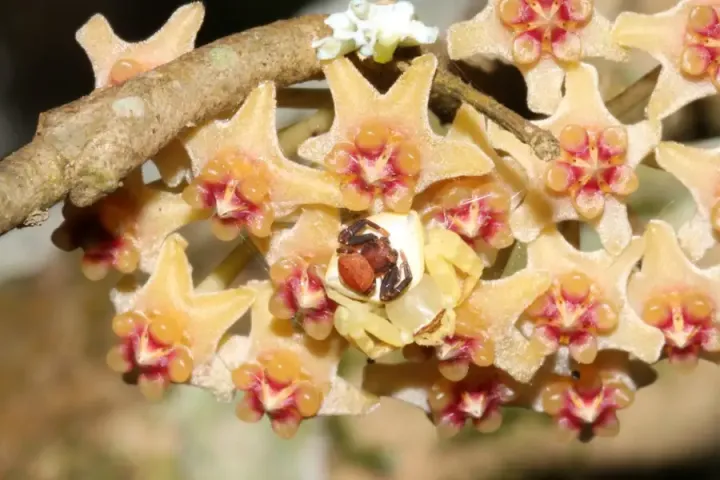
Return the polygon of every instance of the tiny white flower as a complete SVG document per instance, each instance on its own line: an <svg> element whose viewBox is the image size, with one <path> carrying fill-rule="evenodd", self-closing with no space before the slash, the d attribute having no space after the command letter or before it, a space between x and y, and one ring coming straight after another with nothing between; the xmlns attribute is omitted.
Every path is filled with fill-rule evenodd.
<svg viewBox="0 0 720 480"><path fill-rule="evenodd" d="M328 37L315 41L312 45L317 51L317 58L320 60L330 60L347 54L355 50L355 43L351 40L343 40L333 37Z"/></svg>
<svg viewBox="0 0 720 480"><path fill-rule="evenodd" d="M377 4L362 0L351 0L347 11L330 15L324 22L334 30L331 36L313 42L313 48L317 49L318 58L325 61L357 50L361 57L372 57L377 63L388 63L399 46L413 46L436 43L439 32L437 28L429 27L416 19L414 5L408 1Z"/></svg>
<svg viewBox="0 0 720 480"><path fill-rule="evenodd" d="M351 0L350 3L349 9L357 18L365 20L367 19L370 11L370 3L366 0Z"/></svg>

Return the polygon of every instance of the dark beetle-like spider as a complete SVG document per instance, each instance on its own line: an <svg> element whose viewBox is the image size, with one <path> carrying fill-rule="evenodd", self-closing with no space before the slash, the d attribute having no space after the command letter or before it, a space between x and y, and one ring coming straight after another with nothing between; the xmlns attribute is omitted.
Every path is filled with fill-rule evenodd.
<svg viewBox="0 0 720 480"><path fill-rule="evenodd" d="M380 301L387 302L393 300L399 296L410 284L412 280L412 274L405 255L392 248L389 241L389 233L377 224L367 219L360 219L342 230L337 239L341 245L337 250L339 254L338 267L341 279L350 288L364 295L370 295L374 291L376 278L381 277L380 292ZM365 227L375 230L380 236L371 233L359 234ZM398 259L402 261L398 266Z"/></svg>

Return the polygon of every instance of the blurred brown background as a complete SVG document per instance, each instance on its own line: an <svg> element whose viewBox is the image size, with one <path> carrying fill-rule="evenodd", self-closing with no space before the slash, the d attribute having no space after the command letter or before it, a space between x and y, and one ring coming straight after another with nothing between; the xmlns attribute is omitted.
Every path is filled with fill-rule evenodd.
<svg viewBox="0 0 720 480"><path fill-rule="evenodd" d="M418 410L391 400L365 418L309 422L291 443L274 439L268 424L245 425L235 420L231 406L217 404L207 393L179 387L162 404L150 405L104 366L104 356L112 341L108 320L111 314L107 293L113 281L90 283L79 274L78 255L60 255L49 242L50 232L60 221L55 208L48 223L39 228L14 232L0 239L0 479L326 479L353 480L386 478L398 480L656 478L720 478L720 373L714 365L703 364L692 376L677 375L660 364L660 382L639 393L636 405L620 414L622 433L617 439L567 445L553 442L547 419L524 412L509 412L503 430L489 437L466 433L450 442L438 443L431 425ZM0 5L0 153L10 152L31 138L39 112L81 96L92 89L92 71L73 35L92 13L103 12L123 37L135 41L151 35L183 1L153 0L1 0ZM234 0L206 0L206 21L198 40L202 44L227 34L305 11L336 11L345 8L347 1L276 0L269 2ZM716 137L720 128L717 99L697 102L666 122L666 137L686 141ZM444 27L479 10L485 2L472 0L415 0L423 20ZM653 60L637 53L631 65L604 65L603 89L614 93L653 67ZM596 6L612 19L620 9L656 12L674 3L669 0L597 0ZM520 109L524 93L521 78L512 69L500 68L503 88L495 92L503 101Z"/></svg>

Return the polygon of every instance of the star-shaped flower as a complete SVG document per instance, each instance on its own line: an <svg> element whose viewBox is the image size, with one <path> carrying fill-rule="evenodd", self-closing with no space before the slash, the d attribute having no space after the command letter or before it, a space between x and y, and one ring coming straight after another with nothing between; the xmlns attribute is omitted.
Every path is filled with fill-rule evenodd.
<svg viewBox="0 0 720 480"><path fill-rule="evenodd" d="M452 382L438 375L437 366L432 360L419 363L384 364L378 363L366 366L364 372L363 388L378 396L394 398L406 402L429 413L441 437L449 437L458 433L469 422L481 433L490 433L499 429L502 423L502 407L509 405L517 406L520 399L518 394L522 386L494 367L474 369L462 382Z"/></svg>
<svg viewBox="0 0 720 480"><path fill-rule="evenodd" d="M193 376L193 384L209 389L224 400L232 397L232 391L237 390L245 393L236 408L237 415L242 421L257 422L265 415L269 417L274 430L280 437L289 438L294 435L303 419L319 415L356 415L370 412L377 404L376 398L357 389L338 376L337 367L347 344L340 336L333 335L323 341L315 340L297 331L287 322L274 318L267 307L274 290L269 282L258 282L249 286L257 292L257 298L252 308L250 333L247 337L237 336L231 337L220 351L213 362Z"/></svg>
<svg viewBox="0 0 720 480"><path fill-rule="evenodd" d="M95 15L76 32L76 39L90 59L95 76L96 88L118 85L139 74L146 72L166 63L194 49L195 40L204 18L205 9L201 2L194 2L178 8L164 26L148 39L137 43L127 42L118 37L105 17L99 14Z"/></svg>
<svg viewBox="0 0 720 480"><path fill-rule="evenodd" d="M628 286L628 295L630 304L646 323L664 334L666 354L672 362L694 365L700 356L720 351L720 318L717 313L720 302L720 268L700 269L687 259L680 247L672 227L664 221L652 220L645 231L646 249L641 271L633 275Z"/></svg>
<svg viewBox="0 0 720 480"><path fill-rule="evenodd" d="M178 8L164 26L148 39L135 43L127 42L117 36L106 18L99 14L95 15L76 32L76 39L90 59L95 77L95 88L101 88L120 85L130 79L171 61L194 49L196 37L204 18L205 10L202 2L194 2ZM164 182L173 188L184 180L189 179L189 160L178 142L173 141L153 158Z"/></svg>
<svg viewBox="0 0 720 480"><path fill-rule="evenodd" d="M682 247L692 260L697 261L712 247L717 244L717 236L720 231L720 177L720 149L714 149L710 150L686 146L676 143L666 142L660 144L656 150L656 160L659 165L679 180L691 193L695 201L697 208L695 216L680 228L678 236Z"/></svg>
<svg viewBox="0 0 720 480"><path fill-rule="evenodd" d="M465 176L479 176L487 174L493 167L492 162L479 147L464 139L443 138L432 132L428 118L428 101L437 60L433 55L424 55L415 59L410 67L385 94L380 94L345 57L325 65L324 71L333 95L336 115L331 130L327 133L308 140L300 147L299 154L304 158L323 165L342 182L343 206L354 211L372 210L376 212L384 208L400 213L409 212L414 196L440 180Z"/></svg>
<svg viewBox="0 0 720 480"><path fill-rule="evenodd" d="M593 0L490 0L487 7L471 20L452 25L448 33L448 48L451 59L466 59L478 54L500 59L518 67L525 77L528 88L528 104L531 110L546 114L552 114L560 103L562 85L566 70L578 64L583 58L598 57L619 61L626 60L626 53L610 39L611 24L595 10Z"/></svg>
<svg viewBox="0 0 720 480"><path fill-rule="evenodd" d="M143 184L141 172L137 170L124 180L125 185L90 207L81 209L66 203L63 212L65 221L53 235L53 240L59 248L67 250L82 248L84 252L82 263L83 272L90 280L100 280L113 268L127 275L138 269L151 274L165 237L179 228L199 218L178 194L166 189L158 182L148 185Z"/></svg>
<svg viewBox="0 0 720 480"><path fill-rule="evenodd" d="M516 325L521 315L532 303L551 286L551 276L544 272L532 269L525 269L511 276L492 281L481 281L464 304L458 308L465 311L457 316L455 335L447 340L455 341L460 337L467 339L474 339L478 337L478 332L484 332L494 343L494 365L506 372L516 380L524 383L529 382L546 357L542 346L525 338ZM437 347L439 353L443 347Z"/></svg>
<svg viewBox="0 0 720 480"><path fill-rule="evenodd" d="M487 120L471 106L463 104L458 111L446 138L470 141L479 146L494 163L495 169L483 176L451 179L434 184L416 198L412 208L421 213L423 222L427 228L442 227L457 234L481 256L486 267L493 264L498 250L509 247L514 241L509 224L511 210L518 206L523 188L522 176L510 169L506 161L498 155L492 147L487 132Z"/></svg>
<svg viewBox="0 0 720 480"><path fill-rule="evenodd" d="M194 292L190 267L185 251L187 243L179 234L172 234L165 240L154 271L143 287L130 292L115 291L113 298L118 315L113 318L113 331L120 339L120 343L109 352L107 359L111 368L120 373L137 375L137 382L143 394L150 398L159 398L170 383L183 383L189 380L194 368L211 360L221 337L250 307L256 296L254 289L244 287L208 293Z"/></svg>
<svg viewBox="0 0 720 480"><path fill-rule="evenodd" d="M183 140L192 160L195 178L183 194L188 203L196 209L212 213L213 231L219 239L232 240L246 227L254 237L269 236L274 221L293 212L298 206L310 204L341 206L340 184L331 175L290 161L282 154L277 136L275 114L276 110L275 87L273 83L263 83L250 94L238 112L228 121L215 121L192 132Z"/></svg>
<svg viewBox="0 0 720 480"><path fill-rule="evenodd" d="M275 230L267 247L266 260L270 268L269 275L275 290L269 304L270 311L276 318L288 320L301 325L307 334L318 340L324 340L331 334L333 327L334 313L338 305L326 295L323 279L330 260L337 247L337 239L341 226L338 212L314 207L305 207L293 227Z"/></svg>
<svg viewBox="0 0 720 480"><path fill-rule="evenodd" d="M490 135L496 148L509 152L522 166L528 175L527 194L522 205L513 212L510 223L514 236L524 242L532 241L545 226L565 220L582 220L592 225L598 233L605 249L614 254L620 253L628 244L632 235L627 215L626 198L639 187L635 168L660 140L661 126L659 122L644 121L627 127L612 116L605 106L599 91L597 71L591 66L582 64L567 71L566 93L556 113L552 116L535 124L551 132L558 138L562 152L560 157L548 164L535 157L531 148L517 140L513 135L494 124L490 124Z"/></svg>
<svg viewBox="0 0 720 480"><path fill-rule="evenodd" d="M622 355L617 352L605 352L591 365L582 365L574 371L574 377L567 377L556 375L544 375L536 379L535 385L540 388L534 403L534 409L552 416L556 423L562 439L569 440L583 435L612 437L617 435L620 427L616 412L631 406L635 398L635 393L641 385L631 374L630 366L626 355Z"/></svg>
<svg viewBox="0 0 720 480"><path fill-rule="evenodd" d="M528 269L550 272L553 280L550 288L531 305L519 327L524 332L534 341L542 345L548 355L554 353L563 347L567 347L572 358L578 363L587 364L594 362L599 350L613 349L625 351L648 363L655 362L659 358L664 340L656 330L643 323L628 304L626 288L630 273L643 254L644 241L637 237L616 257L602 250L591 252L582 252L576 249L555 229L548 229L528 246ZM536 363L528 368L541 366Z"/></svg>
<svg viewBox="0 0 720 480"><path fill-rule="evenodd" d="M720 2L712 0L683 0L669 10L653 15L625 12L619 15L613 29L613 37L620 44L646 51L661 63L662 69L657 85L650 99L647 110L649 118L661 119L667 117L692 101L715 94L720 86L720 58L717 51L720 46Z"/></svg>

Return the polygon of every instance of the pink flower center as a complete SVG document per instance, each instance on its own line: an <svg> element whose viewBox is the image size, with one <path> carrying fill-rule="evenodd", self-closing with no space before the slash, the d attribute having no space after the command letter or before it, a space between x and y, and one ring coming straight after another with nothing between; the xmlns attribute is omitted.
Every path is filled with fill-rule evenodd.
<svg viewBox="0 0 720 480"><path fill-rule="evenodd" d="M300 361L296 354L288 350L279 350L261 356L258 363L246 363L233 371L233 381L238 390L245 392L244 399L237 405L236 414L242 421L257 422L265 415L270 418L273 430L281 437L288 438L294 436L302 420L316 415L322 403L323 394L301 371Z"/></svg>
<svg viewBox="0 0 720 480"><path fill-rule="evenodd" d="M235 151L223 151L209 161L198 176L183 192L183 198L196 210L208 210L212 212L213 231L220 240L232 240L246 227L252 235L260 237L269 236L271 226L274 220L274 213L270 203L270 171L265 163L248 158Z"/></svg>
<svg viewBox="0 0 720 480"><path fill-rule="evenodd" d="M440 207L435 214L435 219L446 228L458 234L469 244L474 247L480 241L494 248L501 249L507 247L514 241L509 228L508 221L510 202L509 195L490 185L484 185L471 190L460 186L456 188L451 186L449 190L439 192Z"/></svg>
<svg viewBox="0 0 720 480"><path fill-rule="evenodd" d="M720 23L718 13L718 8L708 5L694 6L689 15L685 35L685 47L680 59L680 69L686 76L696 79L710 79L716 87L720 88L720 80L718 67L720 60Z"/></svg>
<svg viewBox="0 0 720 480"><path fill-rule="evenodd" d="M638 179L633 169L626 164L626 157L628 141L624 127L614 126L599 130L592 130L576 125L568 125L560 132L559 141L563 154L549 165L545 178L546 187L556 194L570 196L577 213L588 219L597 218L604 210L606 194L618 197L626 197L638 188Z"/></svg>
<svg viewBox="0 0 720 480"><path fill-rule="evenodd" d="M498 14L501 21L514 35L512 46L513 57L517 65L533 65L545 54L561 62L578 62L582 56L582 42L580 33L592 18L594 5L592 0L502 0L498 7Z"/></svg>
<svg viewBox="0 0 720 480"><path fill-rule="evenodd" d="M688 364L695 364L701 352L715 352L720 351L720 330L714 321L716 312L714 302L705 294L690 290L682 292L678 291L667 292L651 297L645 304L643 310L643 321L658 328L664 333L666 341L666 352L671 362L680 362Z"/></svg>
<svg viewBox="0 0 720 480"><path fill-rule="evenodd" d="M113 330L120 339L120 343L111 349L107 357L107 362L112 369L120 373L130 373L137 374L137 381L144 395L152 399L160 398L171 382L182 383L188 380L191 374L193 362L188 349L183 344L183 332L176 320L171 317L154 315L148 316L141 312L129 312L115 317L113 321Z"/></svg>
<svg viewBox="0 0 720 480"><path fill-rule="evenodd" d="M515 399L515 391L498 375L493 375L487 378L468 380L458 383L443 381L437 382L432 388L428 398L433 418L437 426L444 435L451 435L460 431L469 420L480 432L489 433L496 430L501 426L502 418L500 407Z"/></svg>
<svg viewBox="0 0 720 480"><path fill-rule="evenodd" d="M491 365L494 359L494 350L492 341L487 333L483 332L477 332L472 336L461 335L456 332L456 334L443 339L443 343L435 348L435 354L439 361L438 367L441 374L450 381L459 381L466 377L471 364L483 367Z"/></svg>
<svg viewBox="0 0 720 480"><path fill-rule="evenodd" d="M564 406L556 417L556 421L563 427L569 430L578 431L586 424L593 429L601 428L611 423L617 422L616 411L618 407L614 399L614 388L603 387L586 390L570 387L565 391Z"/></svg>
<svg viewBox="0 0 720 480"><path fill-rule="evenodd" d="M622 372L606 371L602 372L592 367L584 367L580 371L580 378L572 380L563 378L552 382L543 388L539 400L543 411L552 416L563 431L572 436L576 436L586 428L595 435L608 436L614 436L619 432L619 426L616 411L630 406L634 400L634 390L621 379Z"/></svg>
<svg viewBox="0 0 720 480"><path fill-rule="evenodd" d="M581 363L587 364L594 361L598 350L596 334L611 332L617 325L618 317L613 308L602 299L598 287L592 283L586 275L574 271L555 280L551 289L536 300L525 312L534 323L533 339L543 344L549 354L556 352L560 346L568 346L574 359Z"/></svg>
<svg viewBox="0 0 720 480"><path fill-rule="evenodd" d="M98 280L104 278L110 270L114 268L124 274L129 274L136 270L139 262L139 252L133 241L136 220L142 207L124 190L120 190L103 199L93 208L93 213L73 227L73 235L79 236L78 243L83 248L82 269L85 276L92 280Z"/></svg>
<svg viewBox="0 0 720 480"><path fill-rule="evenodd" d="M352 142L337 144L325 160L328 167L343 179L343 199L346 208L356 211L369 209L375 198L380 198L389 209L399 212L405 212L409 210L414 195L414 191L421 165L421 154L415 145L403 133L391 129L381 122L371 121L362 125L355 134Z"/></svg>
<svg viewBox="0 0 720 480"><path fill-rule="evenodd" d="M309 335L318 340L325 340L332 332L334 313L338 305L327 297L322 278L325 267L319 264L309 263L298 257L281 259L271 266L270 276L275 288L275 292L269 303L270 312L277 318L298 321Z"/></svg>

